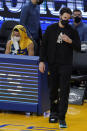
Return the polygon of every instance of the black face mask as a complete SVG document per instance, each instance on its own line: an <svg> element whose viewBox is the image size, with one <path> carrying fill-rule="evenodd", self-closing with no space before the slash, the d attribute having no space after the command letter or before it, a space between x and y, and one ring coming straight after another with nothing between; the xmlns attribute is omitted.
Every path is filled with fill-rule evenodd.
<svg viewBox="0 0 87 131"><path fill-rule="evenodd" d="M65 20L61 19L61 23L64 27L65 26L69 23L69 20Z"/></svg>
<svg viewBox="0 0 87 131"><path fill-rule="evenodd" d="M74 18L75 23L79 23L81 20L81 18L77 16L75 17Z"/></svg>
<svg viewBox="0 0 87 131"><path fill-rule="evenodd" d="M44 0L37 0L37 4L39 5L43 3Z"/></svg>

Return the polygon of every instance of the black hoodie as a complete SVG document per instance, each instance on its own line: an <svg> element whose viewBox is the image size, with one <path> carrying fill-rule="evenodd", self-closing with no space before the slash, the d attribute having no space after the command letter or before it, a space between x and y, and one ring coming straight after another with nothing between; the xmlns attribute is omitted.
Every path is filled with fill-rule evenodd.
<svg viewBox="0 0 87 131"><path fill-rule="evenodd" d="M40 50L40 61L44 62L48 62L48 64L52 64L67 65L72 65L73 55L73 49L78 50L76 51L80 51L81 49L81 44L80 39L78 33L75 29L73 29L71 25L68 24L66 27L62 28L60 28L58 23L54 23L56 24L53 24L49 26L48 27L46 30L44 36L43 34L43 38ZM65 34L72 39L72 44L70 44L66 42L62 41L62 44L57 42L57 40L61 32L64 34Z"/></svg>

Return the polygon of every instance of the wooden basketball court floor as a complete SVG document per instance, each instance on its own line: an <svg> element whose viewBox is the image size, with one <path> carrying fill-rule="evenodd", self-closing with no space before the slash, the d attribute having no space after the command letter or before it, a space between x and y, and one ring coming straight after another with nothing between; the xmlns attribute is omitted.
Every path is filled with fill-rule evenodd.
<svg viewBox="0 0 87 131"><path fill-rule="evenodd" d="M49 123L48 121L49 115L49 111L45 113L41 116L37 116L36 114L31 115L27 114L26 116L26 114L22 112L23 113L17 112L7 112L1 111L0 114L0 131L87 131L87 101L85 101L83 105L69 105L68 110L66 117L66 121L68 126L69 127L65 129L63 128L64 129L59 128L59 124L58 123L54 124L55 123Z"/></svg>

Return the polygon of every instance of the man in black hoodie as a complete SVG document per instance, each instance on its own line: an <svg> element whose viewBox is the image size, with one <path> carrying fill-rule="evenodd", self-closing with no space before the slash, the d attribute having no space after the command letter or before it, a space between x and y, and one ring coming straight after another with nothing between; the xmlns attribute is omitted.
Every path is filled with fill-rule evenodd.
<svg viewBox="0 0 87 131"><path fill-rule="evenodd" d="M72 71L73 53L73 49L80 51L81 49L81 45L79 36L76 30L74 29L68 24L72 14L71 10L68 8L65 7L60 10L60 19L58 23L55 23L47 27L45 34L43 35L43 39L40 50L40 56L39 71L42 73L44 73L45 69L45 62L49 63L48 64L49 74L50 72L49 79L50 98L50 113L49 122L52 123L56 123L59 119L59 126L62 128L66 128L67 126L65 120L65 116L67 111L68 105L69 89L70 79Z"/></svg>

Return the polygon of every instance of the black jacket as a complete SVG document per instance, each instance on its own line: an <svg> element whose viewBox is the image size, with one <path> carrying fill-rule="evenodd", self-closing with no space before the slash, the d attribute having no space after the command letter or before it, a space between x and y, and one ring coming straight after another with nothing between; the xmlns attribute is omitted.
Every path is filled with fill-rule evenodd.
<svg viewBox="0 0 87 131"><path fill-rule="evenodd" d="M48 64L55 64L56 62L56 57L58 57L59 62L58 64L68 65L72 65L73 55L73 49L78 50L76 51L80 51L81 49L81 44L80 39L78 33L75 29L73 29L71 25L66 25L68 26L64 27L63 32L64 33L72 39L72 44L67 43L63 41L62 47L61 45L58 49L58 50L56 48L58 36L60 34L61 30L59 29L61 29L58 24L59 23L54 23L56 24L53 24L49 26L48 27L46 30L44 36L43 34L43 38L40 50L40 61L46 62L47 60ZM60 52L58 56L58 52L56 54L56 51L58 51Z"/></svg>

